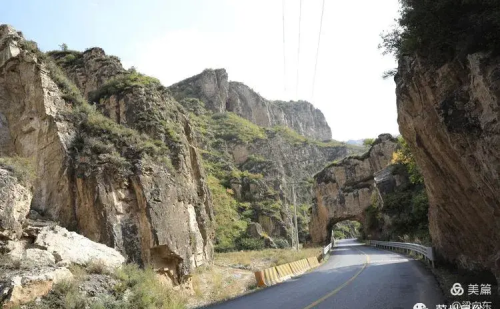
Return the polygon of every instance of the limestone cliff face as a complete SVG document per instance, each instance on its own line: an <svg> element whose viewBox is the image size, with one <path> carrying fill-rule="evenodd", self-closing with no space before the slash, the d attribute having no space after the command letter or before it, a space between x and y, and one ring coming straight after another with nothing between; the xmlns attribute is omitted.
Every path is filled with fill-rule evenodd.
<svg viewBox="0 0 500 309"><path fill-rule="evenodd" d="M332 136L330 128L322 112L308 102L303 101L293 102L269 101L263 98L257 93L247 86L241 83L235 82L230 82L228 99L226 107L228 111L232 111L256 124L264 127L283 126L289 127L301 135L319 140L330 140Z"/></svg>
<svg viewBox="0 0 500 309"><path fill-rule="evenodd" d="M398 120L400 131L409 145L424 176L430 203L429 214L430 231L434 245L440 255L467 268L490 268L500 279L500 180L499 176L500 130L498 113L500 98L500 58L491 56L485 53L470 54L465 59L448 63L439 68L435 68L418 57L405 57L399 61L398 73L396 77L397 89Z"/></svg>
<svg viewBox="0 0 500 309"><path fill-rule="evenodd" d="M56 218L68 225L72 225L73 217L72 189L68 173L70 167L69 158L69 148L75 133L72 124L65 121L61 114L68 110L59 88L49 76L46 66L42 63L32 54L26 51L21 45L24 40L21 35L12 28L4 25L0 29L0 156L20 156L29 159L34 165L38 176L33 185L33 198L32 207L46 213L52 217Z"/></svg>
<svg viewBox="0 0 500 309"><path fill-rule="evenodd" d="M175 97L179 99L193 97L198 98L205 103L206 108L214 112L222 112L226 111L233 112L242 117L262 127L285 126L290 128L304 136L319 140L331 140L332 137L331 130L322 112L308 102L303 101L293 102L271 101L265 99L246 85L238 82L228 82L228 76L225 70L220 69L218 70L206 70L200 74L173 85L169 87Z"/></svg>
<svg viewBox="0 0 500 309"><path fill-rule="evenodd" d="M205 104L206 108L214 112L222 112L226 110L226 104L228 93L228 77L227 73L224 69L212 70L207 69L198 75L192 77L175 84L169 87L177 99L180 99L188 97L193 97L201 99Z"/></svg>
<svg viewBox="0 0 500 309"><path fill-rule="evenodd" d="M337 163L331 165L324 169L314 177L315 182L314 189L315 204L313 206L310 227L310 231L313 242L318 243L324 243L329 241L333 224L345 220L355 220L363 222L364 210L372 204L372 195L375 189L376 179L382 187L383 182L380 172L390 164L393 154L399 147L398 141L388 134L380 135L368 152L361 156L348 157ZM387 177L385 183L387 184Z"/></svg>
<svg viewBox="0 0 500 309"><path fill-rule="evenodd" d="M81 91L84 96L88 97L89 93L98 89L111 79L123 74L126 72L122 66L120 60L116 57L107 56L102 49L97 47L88 49L82 53L62 52L52 53L56 61L63 66L67 75Z"/></svg>
<svg viewBox="0 0 500 309"><path fill-rule="evenodd" d="M0 156L29 158L36 167L36 179L32 184L33 195L32 208L91 239L118 249L128 260L143 264L150 264L167 279L175 284L182 283L193 268L211 260L213 252L212 241L214 237L212 203L198 152L194 145L191 125L183 110L161 85L147 86L136 84L114 94L101 96L95 110L72 98L54 82L54 66L48 66L44 55L24 47L34 43L26 42L19 33L7 26L0 26ZM108 82L127 73L116 58L106 56L101 49L95 48L82 53L74 52L56 53L52 55L79 89L87 97L99 91ZM0 207L1 216L9 218L17 214L7 213ZM11 223L2 221L0 230Z"/></svg>
<svg viewBox="0 0 500 309"><path fill-rule="evenodd" d="M269 134L268 139L258 140L253 143L230 145L230 152L235 163L243 170L256 174L263 174L263 179L250 186L239 180L232 181L232 187L242 200L251 201L260 209L259 205L267 198L266 193L270 190L278 193L280 197L281 208L280 215L277 217L262 210L258 211L254 219L261 224L266 233L274 237L290 239L293 225L293 210L290 206L293 202L295 193L295 205L310 205L312 197L312 184L307 182L313 175L319 171L328 163L347 156L352 153L351 149L339 145L327 147L306 143L294 143L277 134ZM308 218L309 214L303 213L302 219ZM301 241L305 241L301 234ZM261 158L255 161L254 157Z"/></svg>
<svg viewBox="0 0 500 309"><path fill-rule="evenodd" d="M214 173L225 185L229 183L230 189L234 190L236 201L249 205L253 214L246 219L260 224L265 232L272 237L284 238L289 241L292 237L293 213L292 204L295 196L295 204L304 206L299 212L300 238L302 242L310 240L307 228L309 214L306 206L310 205L312 196L311 184L308 180L330 162L361 151L362 147L351 147L331 140L331 131L322 113L307 102L274 102L265 99L244 84L236 82L228 82L228 76L225 70L206 70L200 74L173 85L169 89L178 102L193 113L192 117L197 118L197 126L203 128L197 139L199 144L205 151L204 160L210 165L220 167ZM236 171L260 175L263 179L251 179L245 176L235 177L230 174ZM294 194L292 194L292 183L294 183Z"/></svg>

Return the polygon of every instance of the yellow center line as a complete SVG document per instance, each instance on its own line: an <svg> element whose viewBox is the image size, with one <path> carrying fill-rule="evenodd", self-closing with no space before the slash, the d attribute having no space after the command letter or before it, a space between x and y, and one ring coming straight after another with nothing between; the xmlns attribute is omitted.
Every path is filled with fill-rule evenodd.
<svg viewBox="0 0 500 309"><path fill-rule="evenodd" d="M366 256L366 260L362 268L352 277L343 284L331 292L304 308L305 309L310 309L314 307L331 297L338 293L340 290L348 285L353 281L360 275L370 262L370 257L366 253L361 250L356 248L356 250L360 251L361 252Z"/></svg>

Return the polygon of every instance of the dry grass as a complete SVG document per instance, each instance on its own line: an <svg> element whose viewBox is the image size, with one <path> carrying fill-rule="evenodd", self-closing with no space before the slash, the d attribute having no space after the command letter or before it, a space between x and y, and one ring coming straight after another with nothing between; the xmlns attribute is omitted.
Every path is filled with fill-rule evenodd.
<svg viewBox="0 0 500 309"><path fill-rule="evenodd" d="M225 300L236 297L256 288L256 283L254 275L252 271L216 266L201 266L193 274L192 279L192 283L194 295L189 298L188 306L193 308L216 302Z"/></svg>
<svg viewBox="0 0 500 309"><path fill-rule="evenodd" d="M319 256L322 250L321 246L316 248L312 248L302 249L298 251L290 249L268 249L260 251L244 251L224 253L216 253L215 258L216 265L248 269L254 271L295 261L313 256Z"/></svg>
<svg viewBox="0 0 500 309"><path fill-rule="evenodd" d="M188 306L192 308L233 298L241 295L256 288L255 271L313 256L318 256L321 252L322 248L309 248L298 251L287 249L269 249L258 251L246 251L223 253L216 253L213 266L203 266L196 269L192 276L193 294L189 299Z"/></svg>

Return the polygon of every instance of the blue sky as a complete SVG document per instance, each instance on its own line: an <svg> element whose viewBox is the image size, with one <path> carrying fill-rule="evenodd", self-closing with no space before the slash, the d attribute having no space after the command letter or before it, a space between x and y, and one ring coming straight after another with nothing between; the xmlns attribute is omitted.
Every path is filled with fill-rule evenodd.
<svg viewBox="0 0 500 309"><path fill-rule="evenodd" d="M284 0L286 76L284 78L283 55L282 0L144 0L140 1L128 0L3 0L0 15L0 23L8 23L23 33L26 38L36 41L43 51L55 49L64 42L72 49L81 50L95 46L101 47L108 53L120 57L125 67L134 66L143 73L158 77L166 86L198 73L207 68L226 68L230 79L245 83L268 99L304 99L310 101L323 112L333 131L333 138L340 140L374 137L381 133L398 134L394 81L381 79L382 72L396 66L394 59L382 56L377 46L380 41L379 34L390 26L397 16L398 0L354 0L348 1L326 0L315 90L313 95L312 84L322 0L303 0L302 11L300 57L297 61L299 6L300 0ZM299 66L299 85L295 83Z"/></svg>

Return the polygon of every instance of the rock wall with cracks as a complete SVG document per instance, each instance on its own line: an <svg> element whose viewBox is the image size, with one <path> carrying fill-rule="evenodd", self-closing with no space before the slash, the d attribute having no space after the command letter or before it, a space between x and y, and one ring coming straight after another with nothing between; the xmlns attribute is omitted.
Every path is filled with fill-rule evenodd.
<svg viewBox="0 0 500 309"><path fill-rule="evenodd" d="M364 221L364 210L372 204L371 197L376 187L377 179L381 186L387 182L387 177L381 177L385 168L390 164L394 153L400 146L396 139L389 134L382 134L375 141L368 152L361 156L350 156L325 168L314 177L314 197L315 201L313 205L310 226L310 231L313 242L319 244L328 243L330 239L333 225L338 222L348 220Z"/></svg>
<svg viewBox="0 0 500 309"><path fill-rule="evenodd" d="M475 53L436 68L419 57L404 57L399 62L398 72L396 76L398 121L400 130L412 151L424 177L430 205L429 212L429 223L433 244L440 256L469 269L490 269L500 280L500 180L499 176L500 164L500 128L499 121L500 83L500 57L495 57L487 53Z"/></svg>
<svg viewBox="0 0 500 309"><path fill-rule="evenodd" d="M301 135L318 140L331 140L332 136L331 130L322 112L307 101L298 101L288 102L267 100L245 84L238 82L229 82L227 73L224 69L212 70L208 69L199 74L169 87L175 98L184 98L193 97L198 98L205 103L206 108L214 112L232 112L262 127L284 126L292 129Z"/></svg>
<svg viewBox="0 0 500 309"><path fill-rule="evenodd" d="M128 260L143 264L150 264L172 284L181 284L193 268L211 261L213 253L213 218L211 197L205 183L204 173L197 150L192 144L192 134L189 122L176 102L165 91L138 86L120 96L108 97L97 106L98 110L114 119L117 127L124 132L138 131L142 139L158 142L169 149L167 164L146 154L131 160L126 156L118 156L130 169L131 173L124 175L115 175L100 166L90 167L88 158L82 153L75 156L76 143L92 141L98 145L99 132L87 133L71 114L76 108L75 103L67 99L51 77L52 72L42 54L26 48L27 42L11 27L3 25L0 30L0 156L18 156L28 158L34 163L37 176L32 186L33 195L32 208L93 240L118 249ZM107 57L101 49L91 49L79 55L76 61L65 62L64 70L85 96L96 90L112 78L119 76L125 72L118 59ZM158 116L163 121L180 123L174 143L170 136L146 127L138 127L135 122L138 109L143 117L159 110L149 109L152 105L163 106ZM117 150L125 155L130 151L123 142L123 147ZM102 137L107 131L103 128Z"/></svg>

